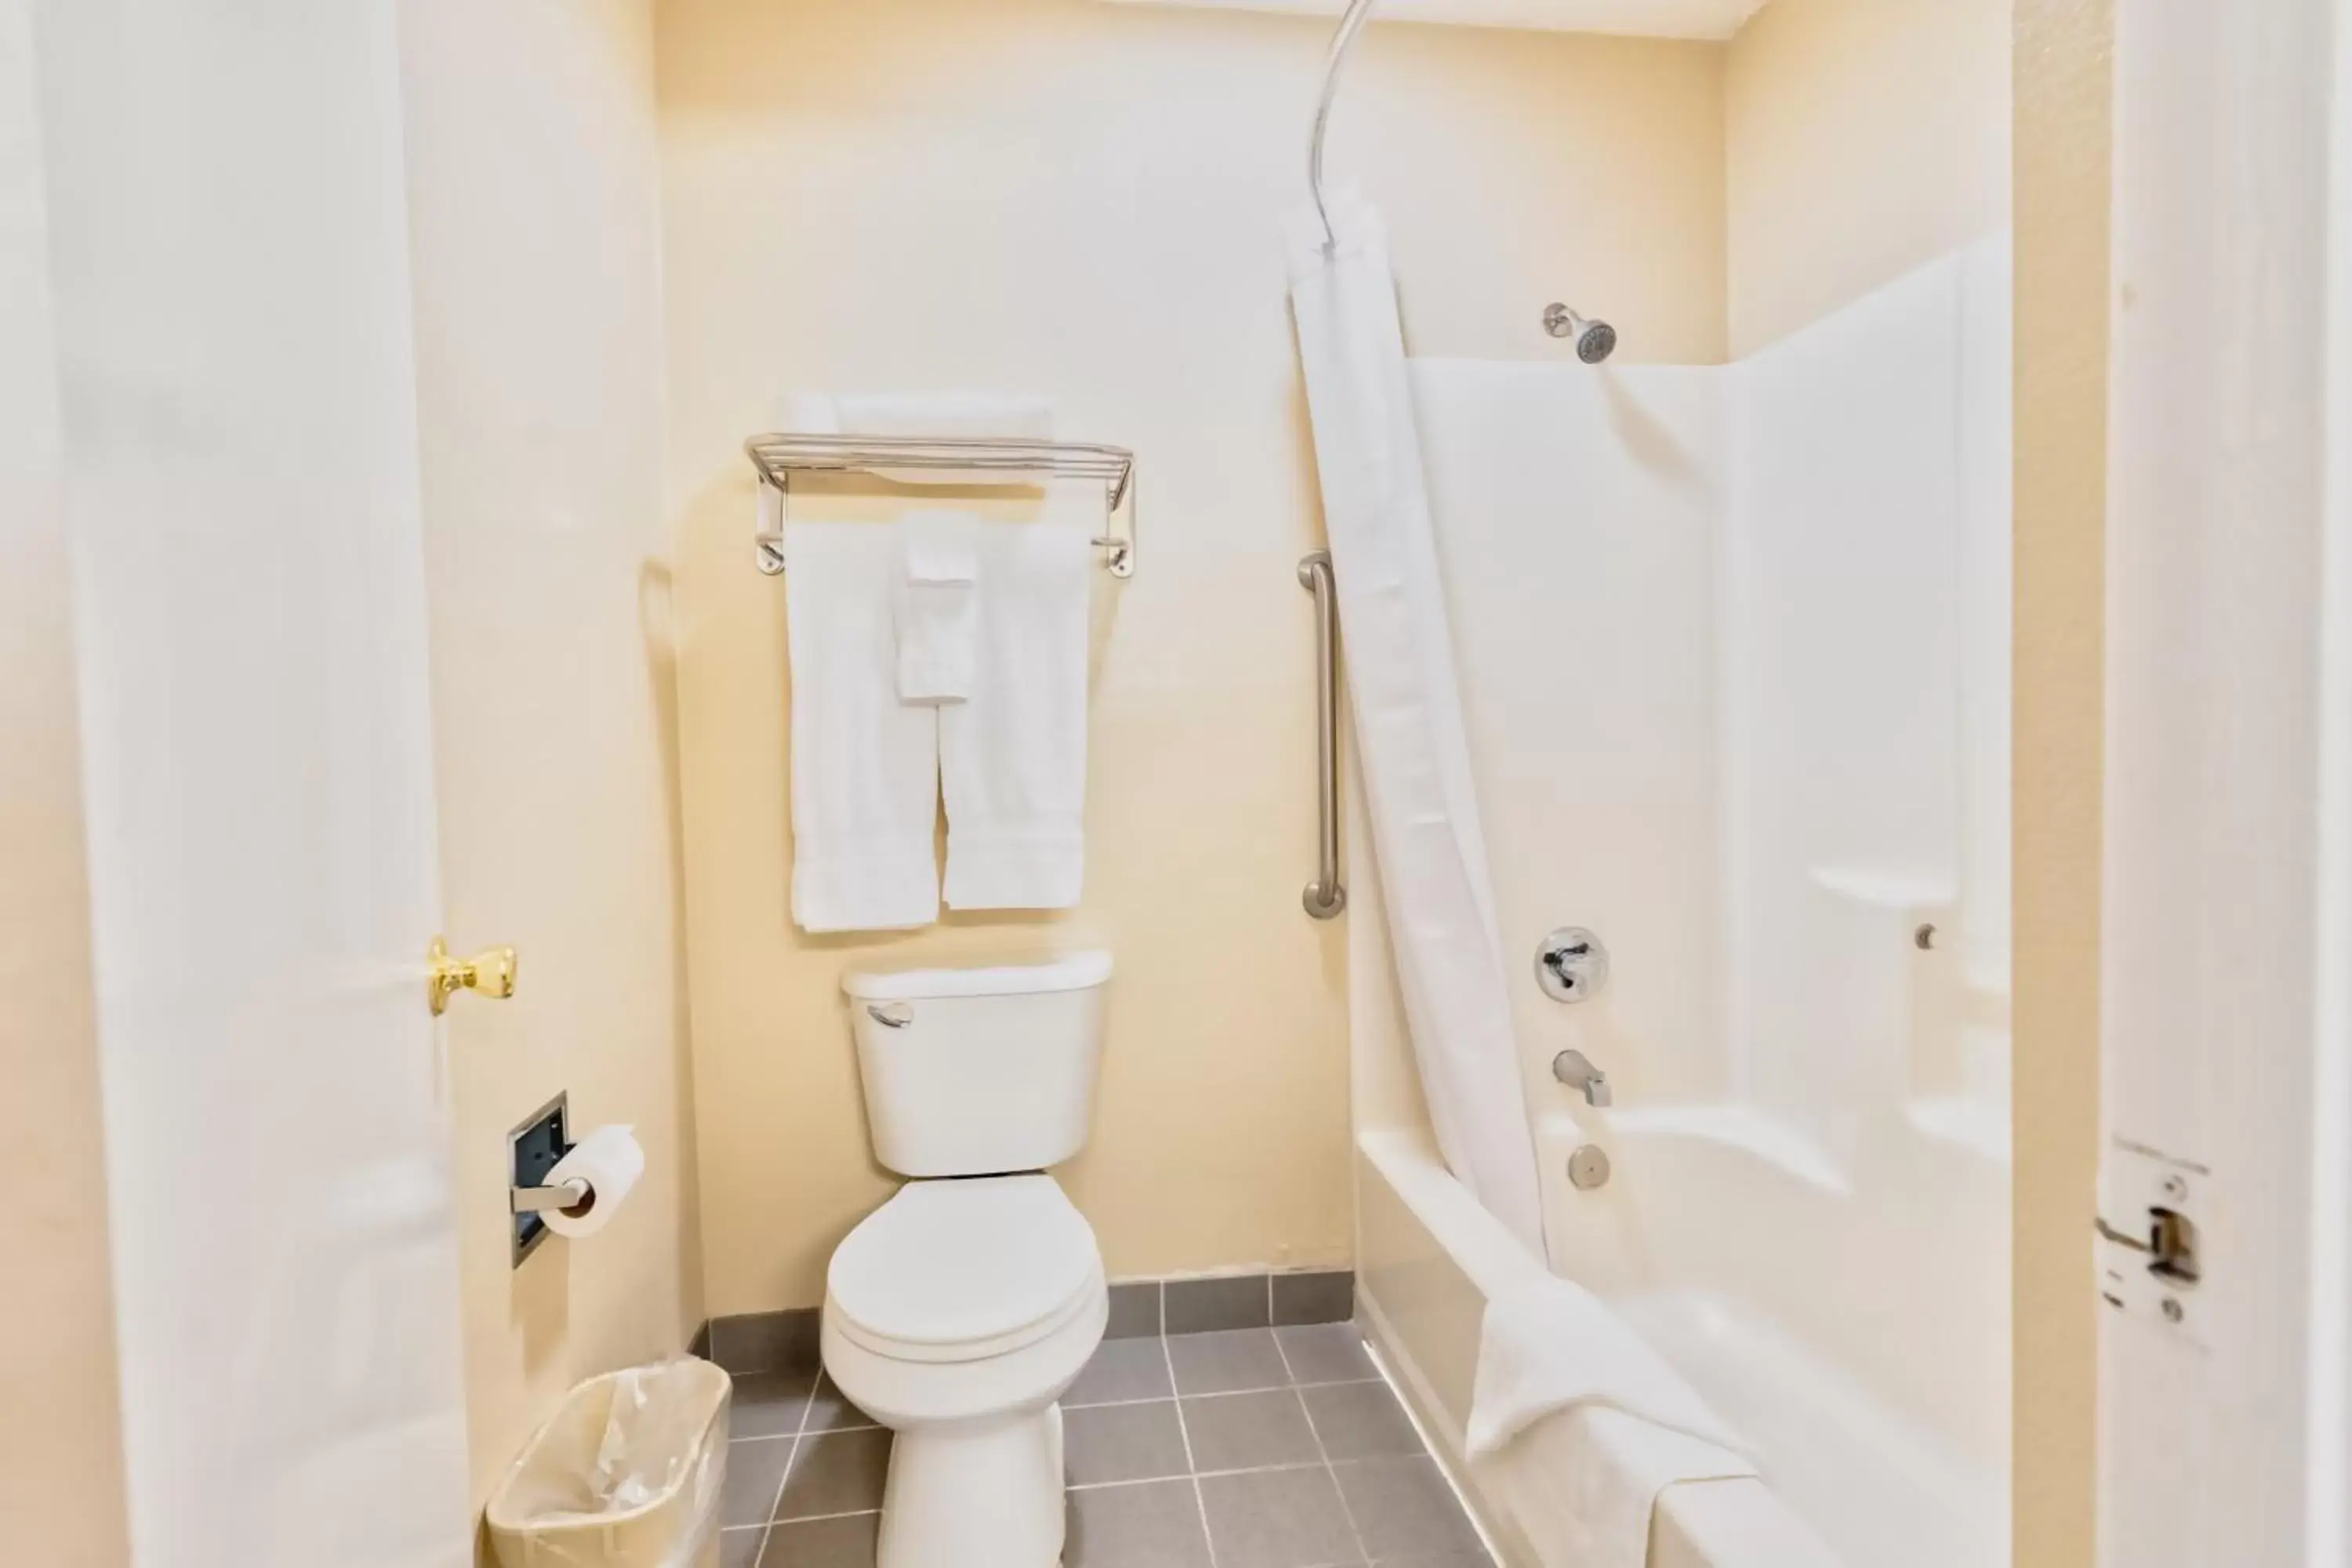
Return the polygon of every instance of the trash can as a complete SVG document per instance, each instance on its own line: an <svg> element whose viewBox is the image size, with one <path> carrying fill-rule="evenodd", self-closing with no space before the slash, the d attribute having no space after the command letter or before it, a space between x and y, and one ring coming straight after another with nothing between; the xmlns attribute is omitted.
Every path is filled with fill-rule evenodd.
<svg viewBox="0 0 2352 1568"><path fill-rule="evenodd" d="M726 1463L730 1380L708 1361L682 1358L593 1377L572 1390L499 1483L485 1513L499 1568L714 1568L719 1560L719 1506Z"/></svg>

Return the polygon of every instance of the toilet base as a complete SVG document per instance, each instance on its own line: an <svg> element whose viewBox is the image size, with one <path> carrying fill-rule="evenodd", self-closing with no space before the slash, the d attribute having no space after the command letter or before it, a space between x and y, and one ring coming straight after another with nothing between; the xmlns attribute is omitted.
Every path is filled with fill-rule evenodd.
<svg viewBox="0 0 2352 1568"><path fill-rule="evenodd" d="M1059 1568L1066 1528L1062 1413L1055 1403L1035 1410L984 1421L912 1426L898 1430L890 1455L877 1557L877 1568Z"/></svg>

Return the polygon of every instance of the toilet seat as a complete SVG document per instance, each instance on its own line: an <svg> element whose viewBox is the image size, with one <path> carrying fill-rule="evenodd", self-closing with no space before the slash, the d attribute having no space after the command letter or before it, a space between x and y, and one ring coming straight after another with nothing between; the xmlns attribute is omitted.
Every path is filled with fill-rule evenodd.
<svg viewBox="0 0 2352 1568"><path fill-rule="evenodd" d="M835 1251L828 1268L827 1327L843 1339L875 1355L900 1363L968 1363L1010 1354L1052 1336L1097 1306L1104 1289L1099 1254L1089 1226L1049 1175L1033 1174L912 1182L856 1226Z"/></svg>

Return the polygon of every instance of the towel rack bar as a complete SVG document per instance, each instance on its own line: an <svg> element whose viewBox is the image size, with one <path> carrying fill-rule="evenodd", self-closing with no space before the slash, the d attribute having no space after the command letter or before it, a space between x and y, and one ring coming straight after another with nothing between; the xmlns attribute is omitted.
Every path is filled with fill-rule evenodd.
<svg viewBox="0 0 2352 1568"><path fill-rule="evenodd" d="M869 474L887 477L907 471L950 476L972 475L971 484L996 485L1050 479L1091 479L1104 484L1107 519L1127 511L1126 537L1107 532L1092 542L1110 552L1107 569L1121 578L1134 574L1139 535L1133 456L1130 449L1102 444L1057 442L1022 437L958 437L771 434L752 437L744 446L761 480L788 500L793 473ZM757 560L763 574L777 574L784 569L781 531L756 534Z"/></svg>

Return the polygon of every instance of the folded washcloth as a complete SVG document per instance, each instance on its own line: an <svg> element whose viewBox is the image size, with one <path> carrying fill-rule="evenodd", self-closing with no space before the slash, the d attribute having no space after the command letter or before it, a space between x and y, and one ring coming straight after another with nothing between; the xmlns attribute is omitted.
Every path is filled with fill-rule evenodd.
<svg viewBox="0 0 2352 1568"><path fill-rule="evenodd" d="M783 428L803 434L926 437L950 440L977 437L1017 437L1050 442L1055 427L1052 404L1045 398L975 393L797 395L784 400ZM941 486L1034 485L1034 475L971 470L876 468L876 476L899 484Z"/></svg>
<svg viewBox="0 0 2352 1568"><path fill-rule="evenodd" d="M897 689L902 702L932 705L965 701L970 696L977 654L979 595L976 584L976 536L983 525L976 517L954 513L915 513L897 524L902 566L896 590Z"/></svg>
<svg viewBox="0 0 2352 1568"><path fill-rule="evenodd" d="M1087 531L1058 524L991 523L976 532L979 603L977 656L967 701L938 709L942 784L949 824L946 900L956 909L1045 909L1072 907L1079 900L1084 871L1084 815L1087 735L1087 661L1092 550Z"/></svg>
<svg viewBox="0 0 2352 1568"><path fill-rule="evenodd" d="M1474 1460L1491 1458L1539 1420L1558 1415L1577 1461L1561 1468L1550 1498L1561 1539L1577 1544L1559 1560L1584 1568L1644 1568L1655 1499L1669 1484L1755 1475L1745 1444L1621 1318L1588 1291L1565 1279L1550 1278L1504 1292L1488 1301L1465 1445Z"/></svg>
<svg viewBox="0 0 2352 1568"><path fill-rule="evenodd" d="M934 852L939 749L936 709L904 704L898 697L893 605L904 562L896 530L858 523L792 523L784 531L791 698L791 795L794 852L793 906L795 921L810 931L912 928L936 921L940 895Z"/></svg>

